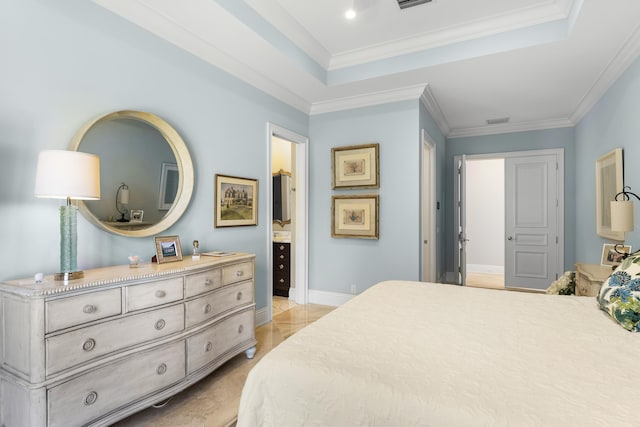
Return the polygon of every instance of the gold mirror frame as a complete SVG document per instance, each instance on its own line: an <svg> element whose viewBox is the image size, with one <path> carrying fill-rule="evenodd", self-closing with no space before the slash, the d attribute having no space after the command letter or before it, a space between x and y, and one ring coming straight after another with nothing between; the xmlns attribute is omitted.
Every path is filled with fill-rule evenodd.
<svg viewBox="0 0 640 427"><path fill-rule="evenodd" d="M287 204L289 207L289 211L288 213L289 219L285 220L273 219L273 224L279 224L283 229L285 225L292 223L291 216L291 211L290 206L291 200L290 193L288 196ZM292 178L292 174L281 169L276 173L272 173L272 176L275 177L279 176L281 177L286 176L290 179ZM275 193L272 197L272 203L274 203L273 207L275 210ZM276 188L273 188L274 193Z"/></svg>
<svg viewBox="0 0 640 427"><path fill-rule="evenodd" d="M82 200L78 200L78 207L81 213L91 222L103 230L119 235L130 237L143 237L154 236L172 226L183 214L188 206L193 192L194 182L194 168L189 152L183 140L174 128L168 123L159 117L151 113L129 110L124 110L106 114L93 119L83 125L74 136L69 146L69 150L78 151L85 135L95 124L117 119L131 119L140 121L153 127L161 134L169 145L176 159L179 175L178 190L173 205L160 221L146 228L127 230L109 226L101 221L90 211Z"/></svg>

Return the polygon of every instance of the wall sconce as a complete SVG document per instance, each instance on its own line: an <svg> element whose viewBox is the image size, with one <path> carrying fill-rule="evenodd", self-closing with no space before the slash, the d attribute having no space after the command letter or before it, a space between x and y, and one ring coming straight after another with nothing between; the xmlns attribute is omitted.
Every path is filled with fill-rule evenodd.
<svg viewBox="0 0 640 427"><path fill-rule="evenodd" d="M66 199L66 205L60 207L60 272L53 275L55 280L71 280L83 277L83 272L77 270L77 206L71 204L71 200L100 200L100 178L99 157L94 155L80 152L61 150L46 150L39 153L37 167L34 193L36 197L45 198Z"/></svg>
<svg viewBox="0 0 640 427"><path fill-rule="evenodd" d="M633 202L629 199L632 195L640 201L640 197L634 193L625 189L632 189L626 185L621 192L617 193L613 201L610 202L611 210L611 227L612 231L616 231L629 232L634 230L634 213Z"/></svg>
<svg viewBox="0 0 640 427"><path fill-rule="evenodd" d="M121 218L116 221L120 222L129 222L125 218L125 214L129 211L126 207L129 202L129 189L127 185L123 182L118 188L116 195L116 207L117 211L121 214ZM122 205L122 211L119 206L119 205Z"/></svg>

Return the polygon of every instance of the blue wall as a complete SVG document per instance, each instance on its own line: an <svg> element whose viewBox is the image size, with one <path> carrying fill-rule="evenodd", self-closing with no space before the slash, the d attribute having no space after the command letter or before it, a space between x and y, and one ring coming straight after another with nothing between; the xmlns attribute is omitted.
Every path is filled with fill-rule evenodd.
<svg viewBox="0 0 640 427"><path fill-rule="evenodd" d="M447 271L453 272L453 255L454 247L453 243L454 215L453 204L454 176L453 160L454 156L464 154L479 154L564 148L565 202L565 239L564 256L565 270L574 270L573 265L576 260L576 228L575 224L576 212L576 162L575 133L574 128L562 128L545 130L451 139L447 141L446 165L445 240L445 247L447 262Z"/></svg>
<svg viewBox="0 0 640 427"><path fill-rule="evenodd" d="M624 182L636 193L640 193L640 171L635 162L640 156L640 60L636 60L624 73L581 121L576 128L577 163L576 174L576 228L581 231L576 235L576 260L583 262L599 263L603 244L609 242L596 234L595 215L595 163L597 158L616 147L622 147L624 151ZM640 231L636 225L636 231L627 234L626 242L636 250L640 249ZM633 198L637 219L640 208L640 202Z"/></svg>
<svg viewBox="0 0 640 427"><path fill-rule="evenodd" d="M418 280L420 272L420 223L419 178L421 150L419 131L419 102L415 100L312 116L310 120L310 192L309 289L350 294L350 285L355 283L358 293L380 281L390 279ZM380 189L346 190L331 190L331 147L364 144L373 142L380 143ZM380 195L380 240L331 238L331 195L372 194Z"/></svg>
<svg viewBox="0 0 640 427"><path fill-rule="evenodd" d="M259 308L265 306L267 299L266 266L268 207L264 184L260 187L258 227L213 229L213 182L215 173L257 178L263 183L272 178L267 159L266 123L271 122L301 134L307 134L309 117L118 17L91 2L76 0L54 1L22 0L5 6L0 14L2 71L0 82L0 172L3 184L0 188L0 225L2 270L0 280L31 276L37 272L51 273L59 269L59 236L58 201L34 198L33 194L37 153L44 149L65 149L77 129L92 117L116 110L131 109L153 112L171 123L182 136L190 150L196 171L194 196L186 213L166 234L178 234L186 250L192 240L198 239L203 250L240 250L257 253L256 301ZM136 253L148 261L154 252L153 238L128 238L104 233L79 216L79 266L87 268L125 263L128 255Z"/></svg>

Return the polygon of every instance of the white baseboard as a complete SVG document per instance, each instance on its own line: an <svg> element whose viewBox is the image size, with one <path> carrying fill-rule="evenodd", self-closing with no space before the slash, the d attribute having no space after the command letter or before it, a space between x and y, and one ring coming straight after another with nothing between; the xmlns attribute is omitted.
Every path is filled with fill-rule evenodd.
<svg viewBox="0 0 640 427"><path fill-rule="evenodd" d="M355 295L339 293L323 291L312 290L310 289L308 294L309 298L309 304L315 304L324 305L336 307L341 305L352 299Z"/></svg>
<svg viewBox="0 0 640 427"><path fill-rule="evenodd" d="M469 264L467 265L467 272L474 273L498 274L504 274L504 266L494 265Z"/></svg>
<svg viewBox="0 0 640 427"><path fill-rule="evenodd" d="M270 322L270 320L268 317L268 307L264 307L257 310L256 309L255 317L256 327L261 326Z"/></svg>
<svg viewBox="0 0 640 427"><path fill-rule="evenodd" d="M289 294L288 299L291 301L296 302L296 288L292 287L290 287L289 290Z"/></svg>

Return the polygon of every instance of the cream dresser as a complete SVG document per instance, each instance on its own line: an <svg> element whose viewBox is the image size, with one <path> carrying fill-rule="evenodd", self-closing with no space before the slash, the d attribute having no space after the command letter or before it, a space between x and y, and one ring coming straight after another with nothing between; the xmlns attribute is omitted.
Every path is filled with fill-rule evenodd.
<svg viewBox="0 0 640 427"><path fill-rule="evenodd" d="M254 254L237 254L221 258L205 257L164 264L144 264L137 268L118 266L85 271L85 278L67 282L54 282L49 275L39 285L32 279L12 281L0 284L0 425L8 427L106 425L169 397L206 376L230 358L244 351L250 359L255 352Z"/></svg>

